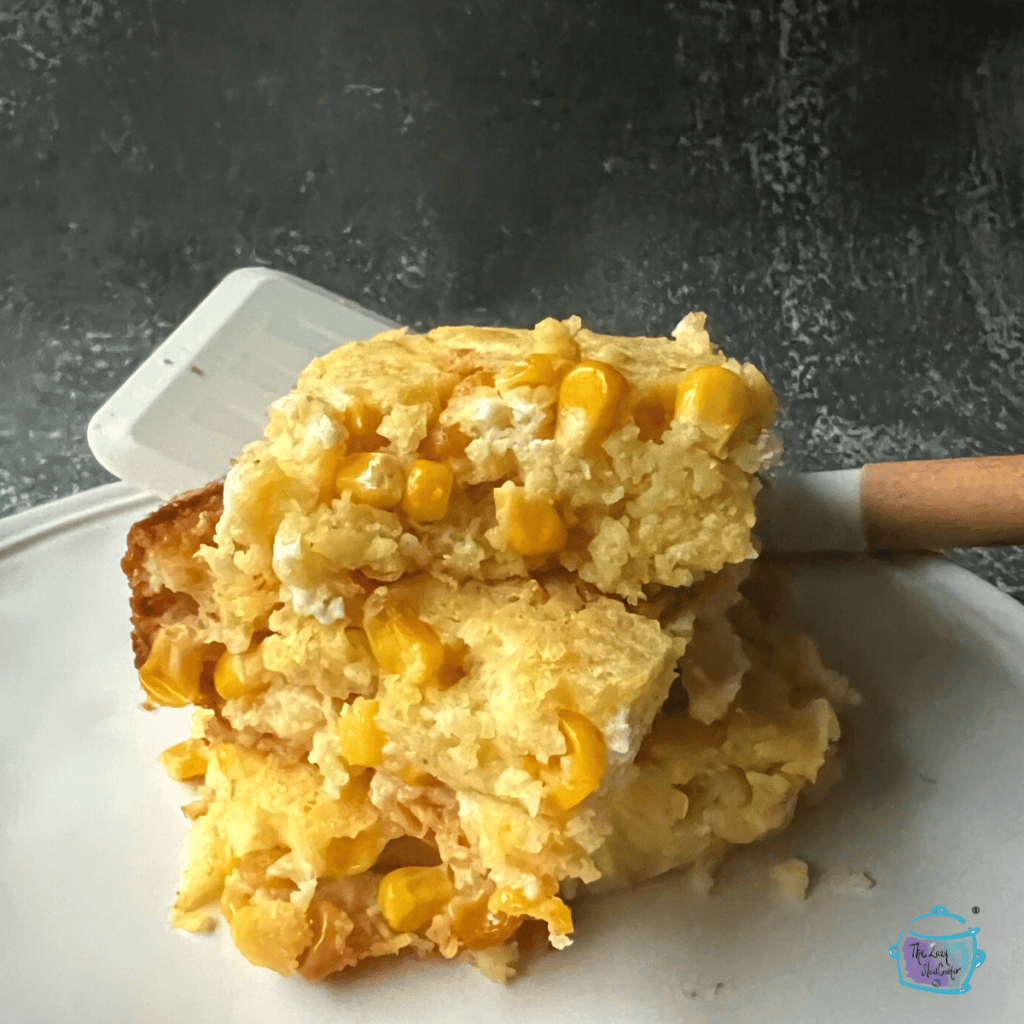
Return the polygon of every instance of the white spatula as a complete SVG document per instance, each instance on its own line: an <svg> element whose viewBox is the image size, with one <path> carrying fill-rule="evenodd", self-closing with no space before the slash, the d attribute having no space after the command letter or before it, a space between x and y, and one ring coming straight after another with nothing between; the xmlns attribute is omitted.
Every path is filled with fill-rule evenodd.
<svg viewBox="0 0 1024 1024"><path fill-rule="evenodd" d="M224 475L245 444L263 434L268 404L293 387L300 372L313 359L348 341L362 340L396 324L343 298L285 273L251 267L229 274L173 333L96 413L89 425L88 440L96 459L117 477L165 499ZM772 477L759 499L759 532L767 549L784 552L885 550L1024 543L1024 455L930 462L872 464L859 469Z"/></svg>

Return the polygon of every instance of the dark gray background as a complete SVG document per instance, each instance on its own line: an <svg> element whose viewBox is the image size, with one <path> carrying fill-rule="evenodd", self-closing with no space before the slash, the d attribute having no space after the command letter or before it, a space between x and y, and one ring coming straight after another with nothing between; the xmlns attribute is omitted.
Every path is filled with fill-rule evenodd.
<svg viewBox="0 0 1024 1024"><path fill-rule="evenodd" d="M0 9L0 515L109 480L87 451L84 428L92 412L227 271L255 263L288 270L414 326L463 321L530 324L543 316L579 313L594 329L664 333L691 307L708 311L716 341L761 365L785 397L788 464L799 469L847 467L874 460L1024 451L1024 209L1024 9L1019 3L879 0L607 0L345 0L3 0ZM1024 597L1024 556L1013 549L962 556L997 586Z"/></svg>

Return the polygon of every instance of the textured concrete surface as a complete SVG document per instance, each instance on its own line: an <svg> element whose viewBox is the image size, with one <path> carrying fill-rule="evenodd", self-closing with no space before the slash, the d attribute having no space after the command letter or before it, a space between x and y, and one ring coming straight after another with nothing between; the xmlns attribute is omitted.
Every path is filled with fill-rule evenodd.
<svg viewBox="0 0 1024 1024"><path fill-rule="evenodd" d="M560 2L347 0L344 4L271 0L5 0L0 18L0 515L108 480L88 452L83 431L91 413L225 272L257 263L291 271L414 326L459 321L531 323L542 316L577 313L598 330L665 332L691 307L708 311L716 338L738 357L756 360L785 396L788 463L798 469L845 467L873 460L1024 451L1024 132L1024 7L1017 3L869 0L621 0ZM962 555L962 560L1008 591L1024 596L1024 555L1010 550Z"/></svg>

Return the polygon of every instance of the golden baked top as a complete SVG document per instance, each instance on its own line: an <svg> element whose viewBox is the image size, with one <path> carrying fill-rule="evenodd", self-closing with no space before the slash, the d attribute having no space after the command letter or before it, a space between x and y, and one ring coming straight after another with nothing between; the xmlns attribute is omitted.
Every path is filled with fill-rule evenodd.
<svg viewBox="0 0 1024 1024"><path fill-rule="evenodd" d="M777 444L768 430L776 405L771 389L755 367L727 359L711 345L700 314L689 314L669 339L626 338L593 334L576 319L543 321L532 330L441 328L420 336L397 330L341 347L305 369L295 390L272 405L265 438L249 446L227 476L215 545L204 553L218 580L212 593L221 640L233 651L248 647L253 622L262 625L278 600L326 624L348 616L345 603L362 600L354 580L386 582L423 570L457 579L498 580L560 566L606 593L638 600L650 584L684 586L724 565L751 558L757 471L776 456Z"/></svg>

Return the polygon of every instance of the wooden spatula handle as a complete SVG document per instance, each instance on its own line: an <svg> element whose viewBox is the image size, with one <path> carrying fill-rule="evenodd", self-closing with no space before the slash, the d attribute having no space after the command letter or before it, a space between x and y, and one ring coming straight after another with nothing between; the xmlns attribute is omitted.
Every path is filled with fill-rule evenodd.
<svg viewBox="0 0 1024 1024"><path fill-rule="evenodd" d="M899 463L880 463L864 465L861 486L863 526L869 549L881 550L916 548L930 549L1024 543L1024 455L1013 455Z"/></svg>

